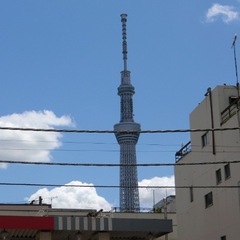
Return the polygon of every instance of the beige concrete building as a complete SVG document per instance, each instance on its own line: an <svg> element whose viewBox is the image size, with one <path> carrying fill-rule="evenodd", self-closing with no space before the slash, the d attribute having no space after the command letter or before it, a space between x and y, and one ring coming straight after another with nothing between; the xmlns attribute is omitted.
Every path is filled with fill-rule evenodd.
<svg viewBox="0 0 240 240"><path fill-rule="evenodd" d="M154 209L157 213L158 212L164 213L164 218L167 219L171 219L172 221L172 225L173 231L170 233L165 235L158 238L156 239L159 240L177 240L177 225L176 206L176 196L174 195L170 195L165 198L161 200L154 205Z"/></svg>
<svg viewBox="0 0 240 240"><path fill-rule="evenodd" d="M172 221L164 218L164 214L160 213L143 213L139 212L135 213L117 212L106 212L87 209L57 209L51 208L51 205L42 204L40 205L29 204L11 205L0 204L0 239L3 240L108 240L143 239L141 240L155 239L172 231Z"/></svg>
<svg viewBox="0 0 240 240"><path fill-rule="evenodd" d="M234 240L239 239L240 233L240 150L240 130L238 129L240 125L239 104L239 93L235 86L217 86L213 91L209 88L206 93L204 99L193 111L190 115L190 129L206 129L203 131L190 132L191 141L176 153L175 180L176 188L176 198L178 229L178 240L203 240L207 239L216 240ZM214 132L209 129L219 129ZM192 165L181 165L182 164L194 164Z"/></svg>

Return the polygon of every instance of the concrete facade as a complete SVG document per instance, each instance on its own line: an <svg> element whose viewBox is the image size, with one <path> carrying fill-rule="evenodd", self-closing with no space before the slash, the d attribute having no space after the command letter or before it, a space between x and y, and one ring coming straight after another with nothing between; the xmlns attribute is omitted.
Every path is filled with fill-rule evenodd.
<svg viewBox="0 0 240 240"><path fill-rule="evenodd" d="M176 199L175 195L170 195L156 203L154 206L155 213L156 212L160 212L164 214L164 218L166 219L170 219L172 220L172 224L173 230L172 232L156 239L161 240L177 240L177 225L176 206Z"/></svg>
<svg viewBox="0 0 240 240"><path fill-rule="evenodd" d="M176 153L175 180L176 187L178 232L178 240L201 240L205 239L218 240L234 240L239 239L240 231L240 192L239 188L240 184L240 129L225 130L229 128L239 128L240 124L239 109L239 94L235 86L217 86L213 91L209 88L206 93L204 99L193 111L190 115L190 129L207 129L203 131L190 132L191 141ZM182 164L197 164L195 165L189 165L179 166ZM217 131L211 131L208 129L220 129Z"/></svg>

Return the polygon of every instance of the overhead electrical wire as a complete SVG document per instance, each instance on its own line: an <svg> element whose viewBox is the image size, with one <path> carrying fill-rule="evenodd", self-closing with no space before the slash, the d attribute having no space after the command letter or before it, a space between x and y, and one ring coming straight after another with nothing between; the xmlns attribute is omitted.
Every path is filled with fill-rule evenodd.
<svg viewBox="0 0 240 240"><path fill-rule="evenodd" d="M61 141L61 143L66 144L73 144L82 145L86 144L99 145L117 145L118 147L118 143L116 142L96 142L90 141L92 142L80 141ZM60 141L44 140L38 140L20 139L6 139L2 138L1 140L0 138L0 142L22 142L39 143L57 143ZM138 143L138 146L160 146L175 147L181 145L179 144L170 144L152 143Z"/></svg>
<svg viewBox="0 0 240 240"><path fill-rule="evenodd" d="M41 183L28 183L4 182L0 182L0 186L19 186L38 187L64 187L83 188L120 188L120 186L118 185L98 185L70 184L61 184ZM223 186L217 185L209 185L203 186L205 185L193 186L160 186L140 185L136 186L125 186L126 188L130 188L149 189L167 189L165 188L174 189L180 188L183 189L196 188L200 189L213 188L217 189L226 188L234 189L236 188L240 188L240 186L238 185L227 185Z"/></svg>
<svg viewBox="0 0 240 240"><path fill-rule="evenodd" d="M78 141L61 141L62 144L73 144L82 145L86 144L95 145L113 145L118 146L118 143L116 142L98 142L90 141L92 142ZM2 139L4 138L0 139L0 142L21 142L40 143L57 143L60 141L42 140L36 140L18 139ZM178 147L182 144L171 144L153 143L138 143L138 146L151 146L171 147ZM240 146L236 146L218 145L217 144L214 146L219 147L238 147ZM191 146L199 146L201 145L191 144ZM211 146L210 144L209 146Z"/></svg>
<svg viewBox="0 0 240 240"><path fill-rule="evenodd" d="M154 167L173 166L177 167L180 166L189 166L204 165L208 165L227 164L233 164L240 163L240 160L232 161L226 161L206 162L202 162L182 163L146 163L148 164L142 163L133 164L107 163L76 163L48 162L36 162L20 161L4 160L0 160L0 163L15 164L34 165L45 165L56 166L83 167L114 167L125 166L132 167L130 166L145 167Z"/></svg>
<svg viewBox="0 0 240 240"><path fill-rule="evenodd" d="M61 152L103 152L118 153L121 151L118 149L103 149L105 150L97 149L57 149L39 148L1 148L0 146L0 151L32 151L42 151ZM137 150L137 153L176 153L176 150ZM240 153L240 150L230 150L232 151L226 150L217 150L216 153ZM212 151L201 151L191 150L191 152L205 154L212 153ZM226 146L226 148L231 147L238 147L236 146Z"/></svg>
<svg viewBox="0 0 240 240"><path fill-rule="evenodd" d="M207 165L219 164L240 163L240 161L203 162L197 163L163 163L141 164L108 164L86 163L66 163L42 162L32 162L18 161L0 160L0 163L17 164L30 164L41 165L64 166L79 166L106 167L131 166L147 167L166 166L174 166L176 167L181 166ZM116 131L110 130L84 130L62 129L50 129L28 128L4 127L0 127L0 130L21 131L47 132L53 132L76 133L116 133ZM75 185L67 184L35 183L20 183L0 182L0 186L18 186L41 187L84 187L107 188L120 188L120 186L116 185L109 186L105 185ZM156 130L143 130L137 133L174 133L195 132L218 131L225 131L240 130L240 127L232 127L232 128L196 129L190 129ZM240 188L240 186L236 185L222 186L224 185L217 185L213 186L126 186L129 188L143 188L147 189L174 188L210 188ZM133 133L137 131L119 131L122 133Z"/></svg>
<svg viewBox="0 0 240 240"><path fill-rule="evenodd" d="M119 146L117 142L96 142L92 141L92 142L72 141L61 141L62 144L85 145L110 145ZM26 142L27 143L38 143L42 144L51 143L58 143L59 141L38 140L34 140L18 139L0 139L0 142L5 142L16 143L14 142L20 143L18 142L22 143ZM161 147L181 147L181 144L170 144L152 143L138 143L138 146L142 146ZM48 149L51 150L53 149ZM46 150L48 150L47 148ZM108 151L107 149L106 151Z"/></svg>
<svg viewBox="0 0 240 240"><path fill-rule="evenodd" d="M91 130L71 129L54 129L48 128L50 129L33 128L29 128L11 127L0 127L0 130L22 131L26 131L43 132L55 132L74 133L121 133L168 133L175 133L194 132L198 132L217 131L223 131L240 130L240 127L222 128L217 128L193 129L177 129L157 130L143 130L139 131L129 130L120 131L110 130Z"/></svg>

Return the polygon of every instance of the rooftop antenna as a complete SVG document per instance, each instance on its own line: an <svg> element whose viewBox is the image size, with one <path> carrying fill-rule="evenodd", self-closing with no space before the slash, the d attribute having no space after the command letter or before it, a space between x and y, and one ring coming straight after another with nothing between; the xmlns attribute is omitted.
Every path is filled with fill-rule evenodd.
<svg viewBox="0 0 240 240"><path fill-rule="evenodd" d="M234 50L234 59L235 65L236 79L236 83L238 94L238 98L239 96L239 88L238 73L237 63L236 50L236 46L237 34L235 34L234 37L232 45L231 49L232 47Z"/></svg>

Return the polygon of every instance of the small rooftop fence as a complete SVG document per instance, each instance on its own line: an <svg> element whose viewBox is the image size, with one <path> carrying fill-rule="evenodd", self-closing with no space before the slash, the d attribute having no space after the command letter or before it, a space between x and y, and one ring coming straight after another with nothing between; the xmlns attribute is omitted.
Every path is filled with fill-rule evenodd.
<svg viewBox="0 0 240 240"><path fill-rule="evenodd" d="M191 141L190 141L185 145L180 149L180 150L176 152L175 157L175 161L178 162L179 160L190 152L191 152Z"/></svg>
<svg viewBox="0 0 240 240"><path fill-rule="evenodd" d="M237 98L233 101L232 101L228 107L221 112L221 125L223 125L225 123L233 116L237 113L240 107L240 97Z"/></svg>

